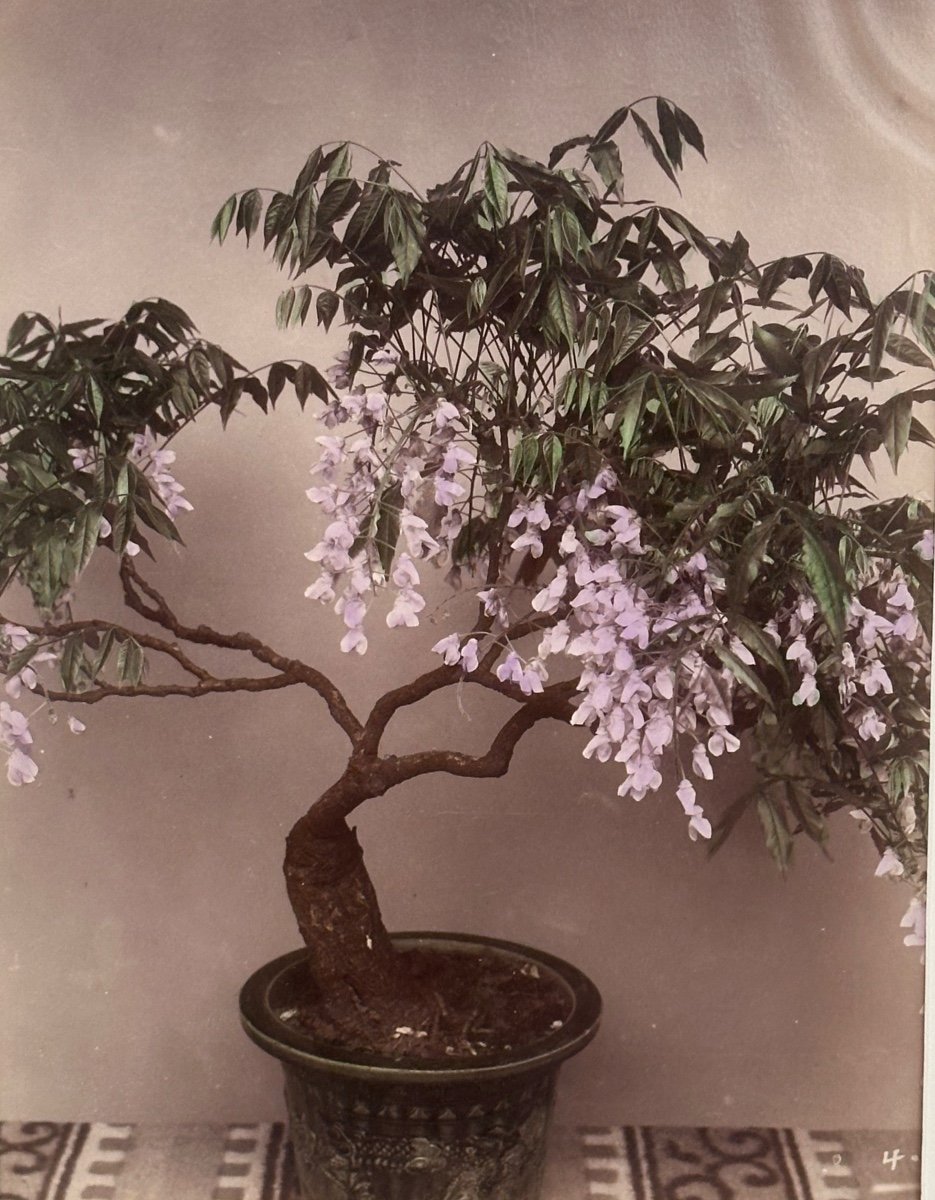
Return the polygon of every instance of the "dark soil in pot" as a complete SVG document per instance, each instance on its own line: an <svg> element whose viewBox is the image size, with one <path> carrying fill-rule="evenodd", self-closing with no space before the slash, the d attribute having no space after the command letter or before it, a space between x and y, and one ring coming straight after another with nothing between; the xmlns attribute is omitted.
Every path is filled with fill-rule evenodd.
<svg viewBox="0 0 935 1200"><path fill-rule="evenodd" d="M456 952L426 945L399 952L400 976L406 983L396 1016L389 1023L368 1012L354 1012L351 1022L314 1004L302 1003L280 1012L280 1017L318 1041L346 1050L364 1051L406 1061L469 1060L483 1061L532 1046L563 1026L572 1011L572 996L556 977L533 963L482 950ZM313 994L310 981L303 985Z"/></svg>

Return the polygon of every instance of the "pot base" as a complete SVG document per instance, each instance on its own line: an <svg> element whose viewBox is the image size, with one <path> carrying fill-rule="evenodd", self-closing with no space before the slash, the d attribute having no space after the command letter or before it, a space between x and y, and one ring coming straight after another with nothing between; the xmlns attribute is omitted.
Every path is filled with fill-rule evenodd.
<svg viewBox="0 0 935 1200"><path fill-rule="evenodd" d="M338 1077L326 1080L291 1064L285 1065L286 1095L297 1174L306 1200L477 1200L484 1196L502 1200L533 1200L541 1194L545 1141L550 1116L556 1071L532 1078L509 1078L490 1084L424 1086L412 1085L383 1085L378 1091L371 1085Z"/></svg>

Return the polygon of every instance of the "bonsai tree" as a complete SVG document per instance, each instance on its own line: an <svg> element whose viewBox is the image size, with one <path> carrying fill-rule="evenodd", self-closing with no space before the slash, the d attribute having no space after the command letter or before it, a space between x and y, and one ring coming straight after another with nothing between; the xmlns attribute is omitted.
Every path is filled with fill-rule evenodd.
<svg viewBox="0 0 935 1200"><path fill-rule="evenodd" d="M655 96L618 109L596 132L563 140L543 163L485 143L446 180L422 194L390 161L346 142L313 149L290 190L236 192L214 218L213 236L259 239L291 281L276 306L279 326L344 319L347 347L325 372L304 361L277 361L256 373L198 335L186 314L162 298L135 303L121 320L58 323L31 311L15 320L0 368L3 586L25 587L38 613L31 621L4 615L2 658L8 685L0 721L12 785L36 778L29 718L49 705L75 712L108 699L311 688L348 739L347 767L291 829L284 860L287 891L308 952L324 1029L333 1037L398 1049L400 1006L428 1000L428 989L393 952L349 817L365 802L428 772L484 779L505 774L522 735L545 718L577 726L584 756L615 764L621 797L638 800L661 789L663 756L676 756L677 793L690 837L719 847L748 807L757 811L771 856L785 870L798 834L825 845L830 814L848 808L873 837L884 873L910 883L907 943L921 942L925 874L932 512L917 499L879 499L866 481L881 450L896 469L911 442L933 443L913 408L935 397L928 375L935 352L935 277L920 272L874 302L860 270L825 252L755 262L744 236L708 237L676 209L627 196L619 140L633 132L674 185L686 151L705 152L691 117ZM172 473L172 439L191 422L217 412L224 424L241 402L272 409L287 385L323 425L311 499L323 515L306 596L334 608L343 652L363 655L375 630L371 602L384 589L393 596L386 624L402 637L421 620L426 572L443 570L465 613L434 646L435 658L355 715L337 684L313 665L281 654L250 633L216 630L159 592L140 564L179 534L187 499ZM394 716L461 682L506 696L516 707L482 755L433 746L399 756L384 749ZM713 778L719 759L744 747L758 767L758 784L710 822L693 781ZM80 576L95 553L113 557L131 623L79 615ZM198 657L205 647L240 653L243 673L220 675Z"/></svg>

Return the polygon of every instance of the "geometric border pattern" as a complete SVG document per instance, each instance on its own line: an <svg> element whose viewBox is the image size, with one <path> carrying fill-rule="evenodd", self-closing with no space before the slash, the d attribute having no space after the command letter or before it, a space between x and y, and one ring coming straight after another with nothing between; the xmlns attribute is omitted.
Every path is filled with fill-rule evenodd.
<svg viewBox="0 0 935 1200"><path fill-rule="evenodd" d="M606 1126L581 1128L574 1139L561 1135L559 1196L547 1170L543 1200L755 1200L912 1200L920 1195L920 1134L888 1131L818 1131L760 1128L737 1129ZM220 1126L164 1126L36 1122L0 1122L0 1200L296 1200L297 1193L287 1132L282 1122Z"/></svg>
<svg viewBox="0 0 935 1200"><path fill-rule="evenodd" d="M868 1200L909 1200L920 1195L920 1134L885 1131L819 1131L761 1128L731 1129L604 1126L583 1128L579 1132L587 1196L596 1200L681 1200L691 1197L719 1200Z"/></svg>

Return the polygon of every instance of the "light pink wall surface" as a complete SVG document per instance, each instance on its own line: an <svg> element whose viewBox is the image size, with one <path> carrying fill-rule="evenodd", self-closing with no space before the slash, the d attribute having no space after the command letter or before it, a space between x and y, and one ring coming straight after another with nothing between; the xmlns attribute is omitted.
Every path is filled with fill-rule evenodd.
<svg viewBox="0 0 935 1200"><path fill-rule="evenodd" d="M1 323L28 307L76 317L116 315L138 296L165 294L190 311L204 332L253 365L292 353L322 359L326 349L311 331L277 334L271 316L281 280L259 254L208 246L207 227L221 200L243 185L289 183L312 144L348 135L406 164L420 182L452 169L485 137L537 155L645 92L668 94L696 117L708 140L710 165L689 165L682 207L709 232L745 231L759 257L824 247L864 266L876 293L932 260L934 96L929 80L935 18L924 1L635 2L395 0L368 4L5 0L0 7L0 199ZM615 772L583 762L576 732L540 726L525 742L506 781L422 780L361 811L360 831L391 927L466 929L530 942L578 962L603 988L608 1013L597 1044L565 1068L560 1120L850 1126L915 1124L920 1096L921 968L897 928L909 896L873 877L875 854L846 816L836 822L832 863L805 844L787 881L776 875L752 820L712 862L686 839L678 806L665 792L638 805L617 799ZM233 996L248 971L296 942L279 874L283 835L307 801L340 771L342 743L313 695L287 694L96 706L81 739L50 727L36 785L0 794L4 968L0 975L0 1115L18 1119L265 1120L281 1113L277 1072L239 1033ZM188 551L167 555L156 576L187 621L248 629L338 675L357 706L422 663L439 627L377 636L365 661L338 654L336 618L301 598L311 574L302 553L316 540L305 492L317 429L288 404L272 420L248 413L223 436L212 422L178 440L178 472L196 509L183 523ZM483 746L501 711L469 689L400 720L397 744ZM678 202L634 148L631 184ZM702 799L714 807L744 784L739 761ZM930 495L931 463L923 461L910 485ZM92 568L101 605L114 599L103 570Z"/></svg>

